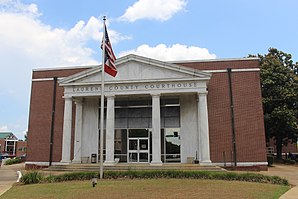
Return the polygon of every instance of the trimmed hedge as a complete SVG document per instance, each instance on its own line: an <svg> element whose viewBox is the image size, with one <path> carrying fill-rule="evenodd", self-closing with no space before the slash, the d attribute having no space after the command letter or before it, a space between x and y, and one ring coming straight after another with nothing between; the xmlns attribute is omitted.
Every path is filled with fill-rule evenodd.
<svg viewBox="0 0 298 199"><path fill-rule="evenodd" d="M297 162L295 160L289 159L285 159L282 161L286 164L295 164Z"/></svg>
<svg viewBox="0 0 298 199"><path fill-rule="evenodd" d="M240 181L253 182L274 184L285 185L289 185L288 180L284 179L277 176L268 176L260 174L250 173L239 173L229 172L195 171L188 171L166 170L154 170L150 171L104 171L104 179L117 179L121 178L134 179L150 179L163 178L198 179L222 180L233 181ZM29 178L34 178L34 176L39 179L27 181L23 180L24 176L30 175L30 171L22 177L21 182L28 184L27 182L37 183L44 182L57 182L77 180L89 180L93 178L98 178L99 176L98 172L81 172L67 173L55 176L49 176L44 178L42 177L40 181L40 176L36 174L33 175Z"/></svg>
<svg viewBox="0 0 298 199"><path fill-rule="evenodd" d="M18 158L10 159L6 160L4 164L6 165L10 165L20 163L23 161L21 159L17 157Z"/></svg>
<svg viewBox="0 0 298 199"><path fill-rule="evenodd" d="M72 173L67 173L55 176L52 175L45 178L44 181L47 182L61 182L65 181L82 180L89 180L93 178L97 178L98 176L98 172L74 172Z"/></svg>
<svg viewBox="0 0 298 199"><path fill-rule="evenodd" d="M202 179L221 180L236 181L257 182L261 183L265 183L285 185L289 185L288 180L284 179L277 176L268 176L260 174L250 173L245 173L223 172L201 171L185 171L169 170L162 171L106 171L103 176L108 179L124 178L128 178L132 179L137 178L149 179L154 178L179 178Z"/></svg>

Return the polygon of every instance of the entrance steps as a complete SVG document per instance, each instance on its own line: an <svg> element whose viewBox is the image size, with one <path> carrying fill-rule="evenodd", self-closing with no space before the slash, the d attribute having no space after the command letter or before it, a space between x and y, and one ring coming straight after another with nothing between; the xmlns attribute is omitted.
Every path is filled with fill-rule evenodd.
<svg viewBox="0 0 298 199"><path fill-rule="evenodd" d="M164 164L161 166L155 166L148 164L133 164L121 163L116 165L110 166L105 166L104 165L103 170L107 171L119 171L140 170L190 170L211 171L226 171L226 170L220 167L211 165L212 166L201 166L197 164ZM99 171L100 169L100 164L96 163L97 164L77 164L59 165L55 165L45 169L43 170L50 171L62 171L67 172L88 171Z"/></svg>

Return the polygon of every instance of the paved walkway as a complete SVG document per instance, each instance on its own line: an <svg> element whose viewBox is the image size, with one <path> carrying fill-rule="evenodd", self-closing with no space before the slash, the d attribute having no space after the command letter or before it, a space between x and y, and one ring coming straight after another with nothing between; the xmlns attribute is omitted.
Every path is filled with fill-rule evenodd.
<svg viewBox="0 0 298 199"><path fill-rule="evenodd" d="M280 197L280 199L298 199L298 166L290 165L286 165L274 164L274 166L273 167L269 167L268 171L262 171L261 174L273 176L279 176L284 178L288 180L291 185L294 185L294 187L290 189L290 190Z"/></svg>
<svg viewBox="0 0 298 199"><path fill-rule="evenodd" d="M16 182L18 178L17 171L20 170L24 170L24 163L20 163L22 164L8 165L2 165L0 168L0 196L12 187L12 185Z"/></svg>

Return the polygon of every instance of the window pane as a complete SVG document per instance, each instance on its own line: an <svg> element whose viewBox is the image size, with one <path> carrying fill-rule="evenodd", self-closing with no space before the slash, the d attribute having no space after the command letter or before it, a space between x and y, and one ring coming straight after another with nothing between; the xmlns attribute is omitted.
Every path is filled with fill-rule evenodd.
<svg viewBox="0 0 298 199"><path fill-rule="evenodd" d="M148 137L148 130L144 129L129 129L129 136L130 138L137 137L135 138L144 137Z"/></svg>
<svg viewBox="0 0 298 199"><path fill-rule="evenodd" d="M175 117L167 117L166 119L165 117L164 126L166 128L170 128L177 127L175 128L180 127L180 122L179 118Z"/></svg>
<svg viewBox="0 0 298 199"><path fill-rule="evenodd" d="M128 128L149 128L149 118L129 118L128 124Z"/></svg>
<svg viewBox="0 0 298 199"><path fill-rule="evenodd" d="M123 154L127 155L127 130L125 129L119 129L115 130L115 139L114 144L115 152L114 150L115 155L118 154Z"/></svg>
<svg viewBox="0 0 298 199"><path fill-rule="evenodd" d="M164 130L166 131L166 133L165 137L166 145L166 161L169 162L180 162L180 148L181 144L180 137L180 129L178 128L168 128Z"/></svg>

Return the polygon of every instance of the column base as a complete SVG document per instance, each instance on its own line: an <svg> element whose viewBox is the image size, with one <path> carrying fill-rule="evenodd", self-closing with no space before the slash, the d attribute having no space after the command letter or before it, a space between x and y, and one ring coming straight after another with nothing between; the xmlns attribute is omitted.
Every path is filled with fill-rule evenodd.
<svg viewBox="0 0 298 199"><path fill-rule="evenodd" d="M106 161L102 164L105 166L114 166L115 165L115 161Z"/></svg>
<svg viewBox="0 0 298 199"><path fill-rule="evenodd" d="M59 162L64 163L71 163L71 161L69 160L62 160Z"/></svg>
<svg viewBox="0 0 298 199"><path fill-rule="evenodd" d="M163 164L163 162L161 161L151 161L150 166L162 166Z"/></svg>
<svg viewBox="0 0 298 199"><path fill-rule="evenodd" d="M79 164L83 163L79 160L72 160L71 164L72 163L75 164Z"/></svg>
<svg viewBox="0 0 298 199"><path fill-rule="evenodd" d="M212 162L209 160L204 160L206 161L201 161L200 160L199 165L204 166L212 166Z"/></svg>

